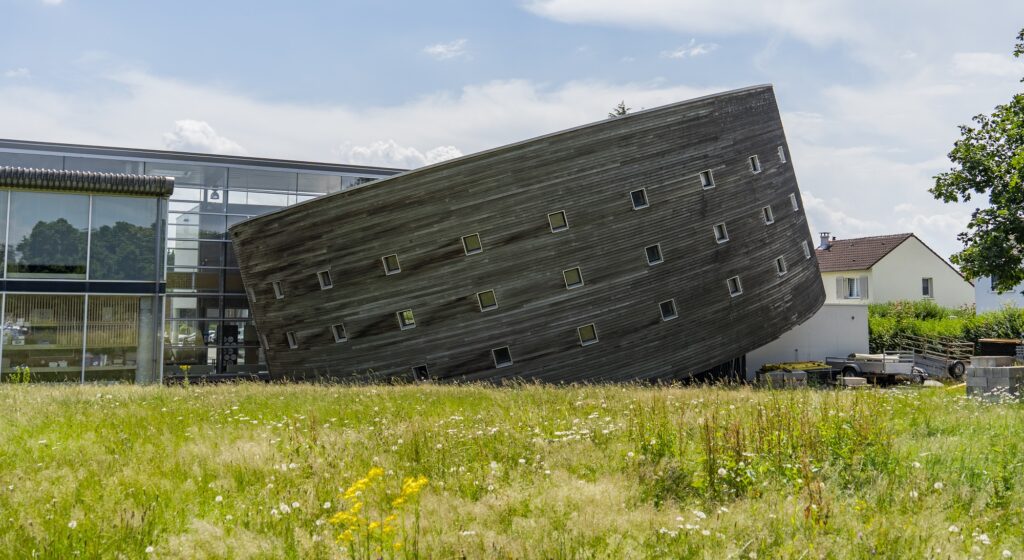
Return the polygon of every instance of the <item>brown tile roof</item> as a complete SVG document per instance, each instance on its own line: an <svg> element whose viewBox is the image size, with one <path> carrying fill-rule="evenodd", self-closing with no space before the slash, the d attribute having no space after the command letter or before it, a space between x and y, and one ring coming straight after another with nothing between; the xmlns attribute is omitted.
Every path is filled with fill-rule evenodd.
<svg viewBox="0 0 1024 560"><path fill-rule="evenodd" d="M830 248L826 250L820 248L816 248L816 255L821 272L829 272L853 270L865 270L870 268L890 252L914 234L908 233L849 239L837 239L831 242Z"/></svg>

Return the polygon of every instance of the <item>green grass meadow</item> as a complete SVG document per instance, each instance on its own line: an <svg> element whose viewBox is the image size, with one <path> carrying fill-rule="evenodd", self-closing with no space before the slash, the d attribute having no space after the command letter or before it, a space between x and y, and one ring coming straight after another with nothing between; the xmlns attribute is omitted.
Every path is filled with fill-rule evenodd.
<svg viewBox="0 0 1024 560"><path fill-rule="evenodd" d="M748 388L664 388L629 386L383 386L239 385L180 387L88 386L0 386L0 556L10 558L1005 558L1024 558L1024 405L987 404L965 398L962 388L773 391ZM422 488L408 486L419 475L428 479Z"/></svg>

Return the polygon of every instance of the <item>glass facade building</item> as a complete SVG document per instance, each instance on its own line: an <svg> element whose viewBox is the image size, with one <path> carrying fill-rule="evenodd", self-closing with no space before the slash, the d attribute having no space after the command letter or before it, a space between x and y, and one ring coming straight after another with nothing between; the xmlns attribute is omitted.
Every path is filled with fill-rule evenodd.
<svg viewBox="0 0 1024 560"><path fill-rule="evenodd" d="M252 375L267 371L226 228L242 220L397 173L396 169L61 144L0 140L0 166L135 174L175 178L171 199L89 195L22 190L0 191L0 215L4 236L3 257L6 286L2 299L4 326L0 355L4 375L29 365L33 379L60 381L126 380L151 383L173 375ZM140 283L151 286L148 295L101 293L129 283L137 293ZM46 281L45 292L23 283Z"/></svg>

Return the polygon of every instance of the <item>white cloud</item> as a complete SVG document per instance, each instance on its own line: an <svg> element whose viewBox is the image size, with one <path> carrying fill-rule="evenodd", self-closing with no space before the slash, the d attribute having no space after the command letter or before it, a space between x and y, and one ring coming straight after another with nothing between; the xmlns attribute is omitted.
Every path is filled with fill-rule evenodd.
<svg viewBox="0 0 1024 560"><path fill-rule="evenodd" d="M246 155L247 151L239 144L218 134L207 122L187 119L175 121L174 130L163 135L163 143L165 148L177 151L197 152L236 155Z"/></svg>
<svg viewBox="0 0 1024 560"><path fill-rule="evenodd" d="M469 40L462 38L446 43L440 43L427 46L422 51L438 60L447 60L467 56L466 46Z"/></svg>
<svg viewBox="0 0 1024 560"><path fill-rule="evenodd" d="M851 38L864 33L859 17L849 1L831 0L777 0L772 2L705 0L634 0L630 2L615 0L527 0L525 7L537 15L568 23L610 24L632 27L654 27L684 32L733 34L747 31L768 32L784 31L810 43L822 44L838 39Z"/></svg>
<svg viewBox="0 0 1024 560"><path fill-rule="evenodd" d="M718 45L714 43L696 43L696 39L691 39L688 45L667 51L662 51L661 56L665 58L678 59L691 58L707 54L717 49Z"/></svg>
<svg viewBox="0 0 1024 560"><path fill-rule="evenodd" d="M42 0L42 3L48 5L54 6L63 4L64 0Z"/></svg>
<svg viewBox="0 0 1024 560"><path fill-rule="evenodd" d="M972 53L955 53L952 58L952 64L954 72L965 75L975 75L1017 78L1024 77L1024 60L1014 58L1008 54L976 52Z"/></svg>
<svg viewBox="0 0 1024 560"><path fill-rule="evenodd" d="M423 152L415 148L401 145L394 140L377 141L365 146L354 146L350 144L343 144L337 151L340 160L352 164L403 168L410 169L432 164L462 156L462 152L453 146L439 146Z"/></svg>
<svg viewBox="0 0 1024 560"><path fill-rule="evenodd" d="M32 76L30 72L27 68L21 67L20 68L12 69L5 71L3 75L6 78L14 79L19 78L28 78Z"/></svg>

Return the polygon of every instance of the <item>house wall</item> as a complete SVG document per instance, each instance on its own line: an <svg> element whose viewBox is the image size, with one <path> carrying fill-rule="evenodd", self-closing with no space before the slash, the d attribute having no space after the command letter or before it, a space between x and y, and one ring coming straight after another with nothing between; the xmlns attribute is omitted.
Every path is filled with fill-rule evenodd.
<svg viewBox="0 0 1024 560"><path fill-rule="evenodd" d="M869 348L868 335L868 306L863 303L852 303L836 304L825 304L818 312L805 322L790 330L774 341L747 354L746 365L748 379L753 379L754 374L763 364L794 361L821 360L830 356L845 356L851 353L867 353Z"/></svg>
<svg viewBox="0 0 1024 560"><path fill-rule="evenodd" d="M1010 306L1024 308L1024 284L1017 285L1012 291L1000 294L991 289L991 277L984 277L975 280L975 295L976 311L980 313L998 310L1005 306Z"/></svg>
<svg viewBox="0 0 1024 560"><path fill-rule="evenodd" d="M875 302L873 275L871 270L854 270L856 271L824 272L821 274L824 287L826 294L826 304L853 305L861 305ZM841 298L837 290L837 279L842 277L848 277L867 278L867 297L864 297L863 280L861 283L861 291L862 297L858 299L849 299Z"/></svg>
<svg viewBox="0 0 1024 560"><path fill-rule="evenodd" d="M974 287L920 241L915 237L910 237L872 267L872 302L887 302L901 300L915 300L924 299L922 295L922 278L929 277L933 278L934 301L941 306L953 308L976 303Z"/></svg>

